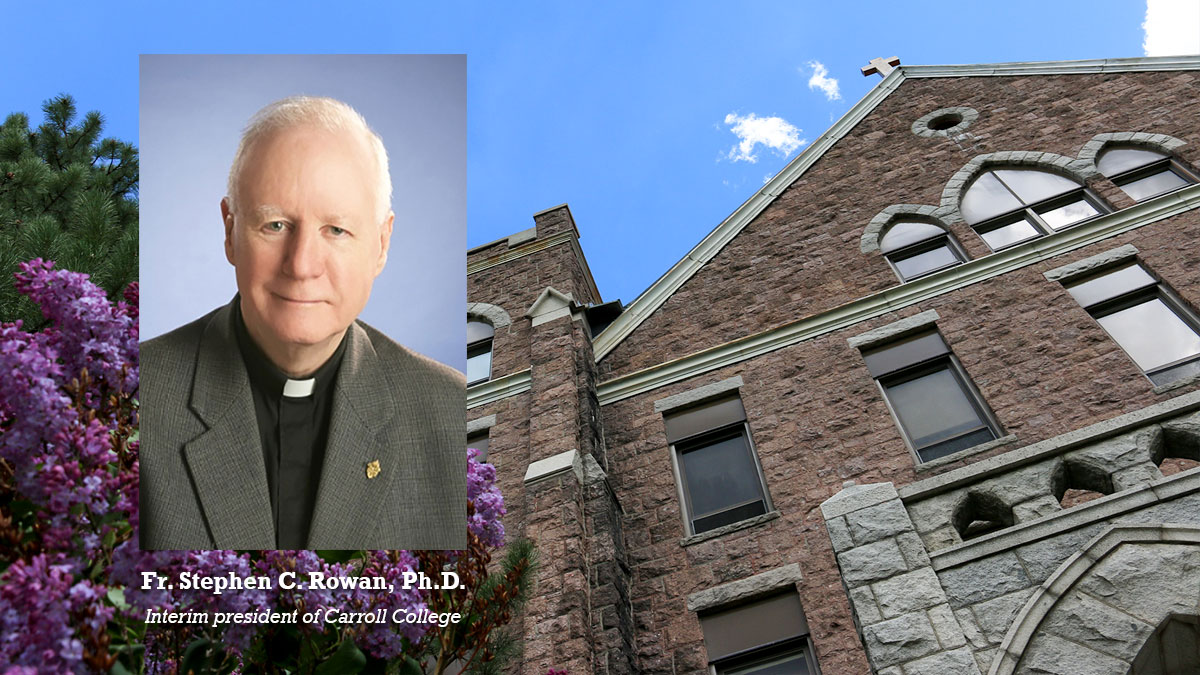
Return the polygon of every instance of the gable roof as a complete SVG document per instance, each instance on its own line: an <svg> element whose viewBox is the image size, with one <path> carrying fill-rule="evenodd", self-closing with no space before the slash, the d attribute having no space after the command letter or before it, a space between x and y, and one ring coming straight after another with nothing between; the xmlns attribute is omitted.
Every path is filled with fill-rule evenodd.
<svg viewBox="0 0 1200 675"><path fill-rule="evenodd" d="M997 64L899 66L883 79L825 132L706 236L690 251L624 309L621 315L593 340L593 349L597 363L609 354L644 321L651 315L795 181L907 79L919 78L1079 74L1116 72L1200 70L1200 56L1170 56L1133 58L1001 63Z"/></svg>

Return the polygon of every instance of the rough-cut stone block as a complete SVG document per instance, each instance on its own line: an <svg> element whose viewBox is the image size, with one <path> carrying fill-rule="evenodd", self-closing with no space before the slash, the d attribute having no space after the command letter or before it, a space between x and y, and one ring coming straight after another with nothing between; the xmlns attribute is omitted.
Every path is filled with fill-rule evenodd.
<svg viewBox="0 0 1200 675"><path fill-rule="evenodd" d="M998 645L1004 638L1017 614L1025 605L1037 588L1031 587L1023 590L1013 592L973 606L971 609L985 640L991 645Z"/></svg>
<svg viewBox="0 0 1200 675"><path fill-rule="evenodd" d="M938 575L951 605L955 609L985 601L1013 591L1022 589L1033 585L1013 553L1004 553L943 571Z"/></svg>
<svg viewBox="0 0 1200 675"><path fill-rule="evenodd" d="M939 653L904 664L905 675L978 675L979 671L970 648L962 647L951 651Z"/></svg>
<svg viewBox="0 0 1200 675"><path fill-rule="evenodd" d="M977 622L975 617L970 608L964 608L954 611L955 617L961 627L969 645L975 650L986 648L991 644L984 635Z"/></svg>
<svg viewBox="0 0 1200 675"><path fill-rule="evenodd" d="M900 501L896 499L850 513L845 516L853 540L859 545L870 543L913 530L913 526L906 511Z"/></svg>
<svg viewBox="0 0 1200 675"><path fill-rule="evenodd" d="M921 534L920 537L925 548L929 551L935 551L950 547L960 543L960 539L955 529L950 525L946 525L935 530Z"/></svg>
<svg viewBox="0 0 1200 675"><path fill-rule="evenodd" d="M1061 599L1042 625L1042 629L1116 658L1131 660L1138 652L1155 627L1079 592L1074 592Z"/></svg>
<svg viewBox="0 0 1200 675"><path fill-rule="evenodd" d="M1157 466L1151 461L1146 461L1127 467L1116 472L1111 475L1114 490L1118 491L1145 486L1163 477Z"/></svg>
<svg viewBox="0 0 1200 675"><path fill-rule="evenodd" d="M889 539L856 548L838 555L843 577L848 586L853 587L887 578L907 571L908 567L895 541Z"/></svg>
<svg viewBox="0 0 1200 675"><path fill-rule="evenodd" d="M845 488L821 504L821 508L823 515L826 520L891 500L899 498L891 482L862 485L851 485Z"/></svg>
<svg viewBox="0 0 1200 675"><path fill-rule="evenodd" d="M867 625L879 622L884 618L875 600L874 595L869 586L862 586L849 591L850 598L852 602L854 611L858 617L860 624Z"/></svg>
<svg viewBox="0 0 1200 675"><path fill-rule="evenodd" d="M879 344L890 341L899 336L930 325L936 323L940 318L936 310L928 310L849 338L848 342L851 347L859 349L866 349Z"/></svg>
<svg viewBox="0 0 1200 675"><path fill-rule="evenodd" d="M973 653L980 672L985 674L989 673L993 662L999 653L999 648L979 650Z"/></svg>
<svg viewBox="0 0 1200 675"><path fill-rule="evenodd" d="M1200 547L1181 544L1125 544L1108 555L1092 572L1079 582L1078 589L1104 602L1153 625L1157 625L1168 612L1184 613L1195 612L1200 603Z"/></svg>
<svg viewBox="0 0 1200 675"><path fill-rule="evenodd" d="M1026 522L1062 511L1061 503L1052 495L1045 494L1013 506L1013 516L1017 523Z"/></svg>
<svg viewBox="0 0 1200 675"><path fill-rule="evenodd" d="M826 527L832 544L835 551L839 552L847 550L854 547L854 543L852 539L844 517L837 517L826 521Z"/></svg>
<svg viewBox="0 0 1200 675"><path fill-rule="evenodd" d="M927 566L931 565L928 552L923 541L915 534L911 532L907 532L899 535L896 540L903 555L910 569Z"/></svg>
<svg viewBox="0 0 1200 675"><path fill-rule="evenodd" d="M1016 549L1017 555L1024 564L1026 571L1034 583L1040 583L1049 577L1068 557L1081 549L1090 540L1108 526L1104 523L1099 523L1088 527L1068 532L1048 539L1044 539Z"/></svg>
<svg viewBox="0 0 1200 675"><path fill-rule="evenodd" d="M863 632L863 638L872 661L877 667L885 667L914 660L940 650L936 636L925 612L916 612L866 627Z"/></svg>
<svg viewBox="0 0 1200 675"><path fill-rule="evenodd" d="M1040 634L1029 645L1015 672L1021 675L1046 675L1059 673L1073 675L1116 675L1128 672L1129 664L1083 646L1048 634Z"/></svg>
<svg viewBox="0 0 1200 675"><path fill-rule="evenodd" d="M1133 465L1152 461L1154 452L1162 444L1162 432L1159 426L1152 427L1125 434L1089 445L1064 455L1064 460L1081 462L1105 472L1114 472Z"/></svg>
<svg viewBox="0 0 1200 675"><path fill-rule="evenodd" d="M928 610L930 621L941 645L945 649L957 648L966 644L966 640L963 632L948 604L942 604Z"/></svg>
<svg viewBox="0 0 1200 675"><path fill-rule="evenodd" d="M871 589L884 617L891 618L907 613L945 603L946 599L936 575L931 568L925 567L912 572L899 575L872 585Z"/></svg>
<svg viewBox="0 0 1200 675"><path fill-rule="evenodd" d="M790 586L800 582L802 578L800 566L795 563L691 594L687 599L687 607L689 611L696 612L768 594L778 589Z"/></svg>

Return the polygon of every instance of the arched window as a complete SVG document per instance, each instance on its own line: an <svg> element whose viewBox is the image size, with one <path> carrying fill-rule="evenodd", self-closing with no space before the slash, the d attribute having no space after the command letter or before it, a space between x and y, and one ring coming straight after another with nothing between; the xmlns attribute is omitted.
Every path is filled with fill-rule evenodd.
<svg viewBox="0 0 1200 675"><path fill-rule="evenodd" d="M466 377L468 386L489 380L491 375L492 347L494 330L491 324L476 320L469 320L467 324L467 366Z"/></svg>
<svg viewBox="0 0 1200 675"><path fill-rule="evenodd" d="M1196 178L1185 169L1166 155L1155 151L1138 148L1117 147L1104 151L1098 158L1097 169L1111 180L1136 201L1140 201L1173 191L1195 182Z"/></svg>
<svg viewBox="0 0 1200 675"><path fill-rule="evenodd" d="M960 207L964 220L973 227L994 251L1068 227L1102 213L1104 207L1073 180L1056 174L1034 169L998 169L983 173L971 185L964 194Z"/></svg>
<svg viewBox="0 0 1200 675"><path fill-rule="evenodd" d="M880 249L903 282L964 262L967 258L955 240L941 227L929 223L910 221L900 221L891 225L880 241Z"/></svg>

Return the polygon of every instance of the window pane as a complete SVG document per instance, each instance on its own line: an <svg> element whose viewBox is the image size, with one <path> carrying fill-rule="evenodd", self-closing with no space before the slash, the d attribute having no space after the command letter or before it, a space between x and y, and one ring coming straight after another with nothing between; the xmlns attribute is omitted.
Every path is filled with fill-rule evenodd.
<svg viewBox="0 0 1200 675"><path fill-rule="evenodd" d="M1180 188L1188 184L1188 181L1168 168L1163 171L1127 183L1123 183L1119 186L1134 200L1139 201Z"/></svg>
<svg viewBox="0 0 1200 675"><path fill-rule="evenodd" d="M1057 230L1098 214L1099 213L1087 200L1080 200L1049 210L1039 213L1043 220L1053 229Z"/></svg>
<svg viewBox="0 0 1200 675"><path fill-rule="evenodd" d="M468 383L473 383L486 380L490 378L491 359L491 350L475 355L469 355L467 361L466 379Z"/></svg>
<svg viewBox="0 0 1200 675"><path fill-rule="evenodd" d="M1044 171L1028 169L1006 169L994 171L997 177L1015 193L1027 205L1083 187L1071 179Z"/></svg>
<svg viewBox="0 0 1200 675"><path fill-rule="evenodd" d="M990 441L994 439L995 435L990 428L986 428L918 449L918 456L922 462L931 461Z"/></svg>
<svg viewBox="0 0 1200 675"><path fill-rule="evenodd" d="M886 253L925 240L944 235L945 231L941 228L932 224L916 222L899 222L892 225L882 239L880 244L881 252Z"/></svg>
<svg viewBox="0 0 1200 675"><path fill-rule="evenodd" d="M475 461L483 464L487 461L488 450L490 438L486 434L467 439L467 448L473 448L479 451Z"/></svg>
<svg viewBox="0 0 1200 675"><path fill-rule="evenodd" d="M494 336L494 328L489 323L478 321L468 321L467 326L467 344L471 344Z"/></svg>
<svg viewBox="0 0 1200 675"><path fill-rule="evenodd" d="M804 653L802 651L775 657L768 657L750 664L721 670L720 672L725 675L809 675L809 670Z"/></svg>
<svg viewBox="0 0 1200 675"><path fill-rule="evenodd" d="M909 279L924 273L958 263L959 259L948 246L943 246L899 260L893 260L894 264L904 279Z"/></svg>
<svg viewBox="0 0 1200 675"><path fill-rule="evenodd" d="M969 400L957 378L948 367L902 383L885 387L889 398L913 446L918 448L941 441L985 425L984 421Z"/></svg>
<svg viewBox="0 0 1200 675"><path fill-rule="evenodd" d="M1200 354L1200 336L1157 297L1148 301L1096 319L1100 324L1143 370L1149 370L1191 356Z"/></svg>
<svg viewBox="0 0 1200 675"><path fill-rule="evenodd" d="M704 446L683 452L681 456L693 519L697 519L762 497L760 481L744 435L740 433L732 438L725 438Z"/></svg>
<svg viewBox="0 0 1200 675"><path fill-rule="evenodd" d="M1097 163L1098 170L1103 174L1110 177L1129 170L1149 164L1164 158L1166 156L1159 153L1147 150L1126 148L1111 149L1102 154Z"/></svg>
<svg viewBox="0 0 1200 675"><path fill-rule="evenodd" d="M1154 384L1158 386L1163 386L1185 378L1200 376L1200 359L1196 359L1149 374L1149 377Z"/></svg>
<svg viewBox="0 0 1200 675"><path fill-rule="evenodd" d="M1031 224L1024 219L986 232L979 234L994 251L1017 243L1038 237L1041 233Z"/></svg>
<svg viewBox="0 0 1200 675"><path fill-rule="evenodd" d="M1108 273L1068 287L1068 292L1085 308L1102 301L1113 298L1128 292L1154 285L1155 281L1140 265L1133 263L1114 270Z"/></svg>
<svg viewBox="0 0 1200 675"><path fill-rule="evenodd" d="M1021 208L1021 203L996 178L992 173L988 172L976 180L966 192L961 203L960 209L966 222L971 224L980 222L1015 209Z"/></svg>

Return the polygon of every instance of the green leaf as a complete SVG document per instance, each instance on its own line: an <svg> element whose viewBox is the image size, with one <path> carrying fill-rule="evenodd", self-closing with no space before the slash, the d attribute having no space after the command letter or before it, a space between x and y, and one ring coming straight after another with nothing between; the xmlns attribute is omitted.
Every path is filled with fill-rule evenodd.
<svg viewBox="0 0 1200 675"><path fill-rule="evenodd" d="M424 675L424 671L419 662L411 657L404 657L404 661L399 670L399 675Z"/></svg>
<svg viewBox="0 0 1200 675"><path fill-rule="evenodd" d="M108 590L107 597L110 602L117 608L122 611L127 610L129 606L126 601L123 588L117 587L113 587Z"/></svg>
<svg viewBox="0 0 1200 675"><path fill-rule="evenodd" d="M117 660L109 671L110 675L133 675L129 669L127 668L119 660Z"/></svg>
<svg viewBox="0 0 1200 675"><path fill-rule="evenodd" d="M196 673L202 673L209 672L210 670L207 658L207 651L212 643L206 639L197 639L190 644L185 651L181 662L182 664L179 672L186 673L193 671Z"/></svg>
<svg viewBox="0 0 1200 675"><path fill-rule="evenodd" d="M357 647L352 640L347 639L341 643L337 651L331 658L320 665L315 671L315 675L337 675L353 673L359 673L366 664L366 657Z"/></svg>

